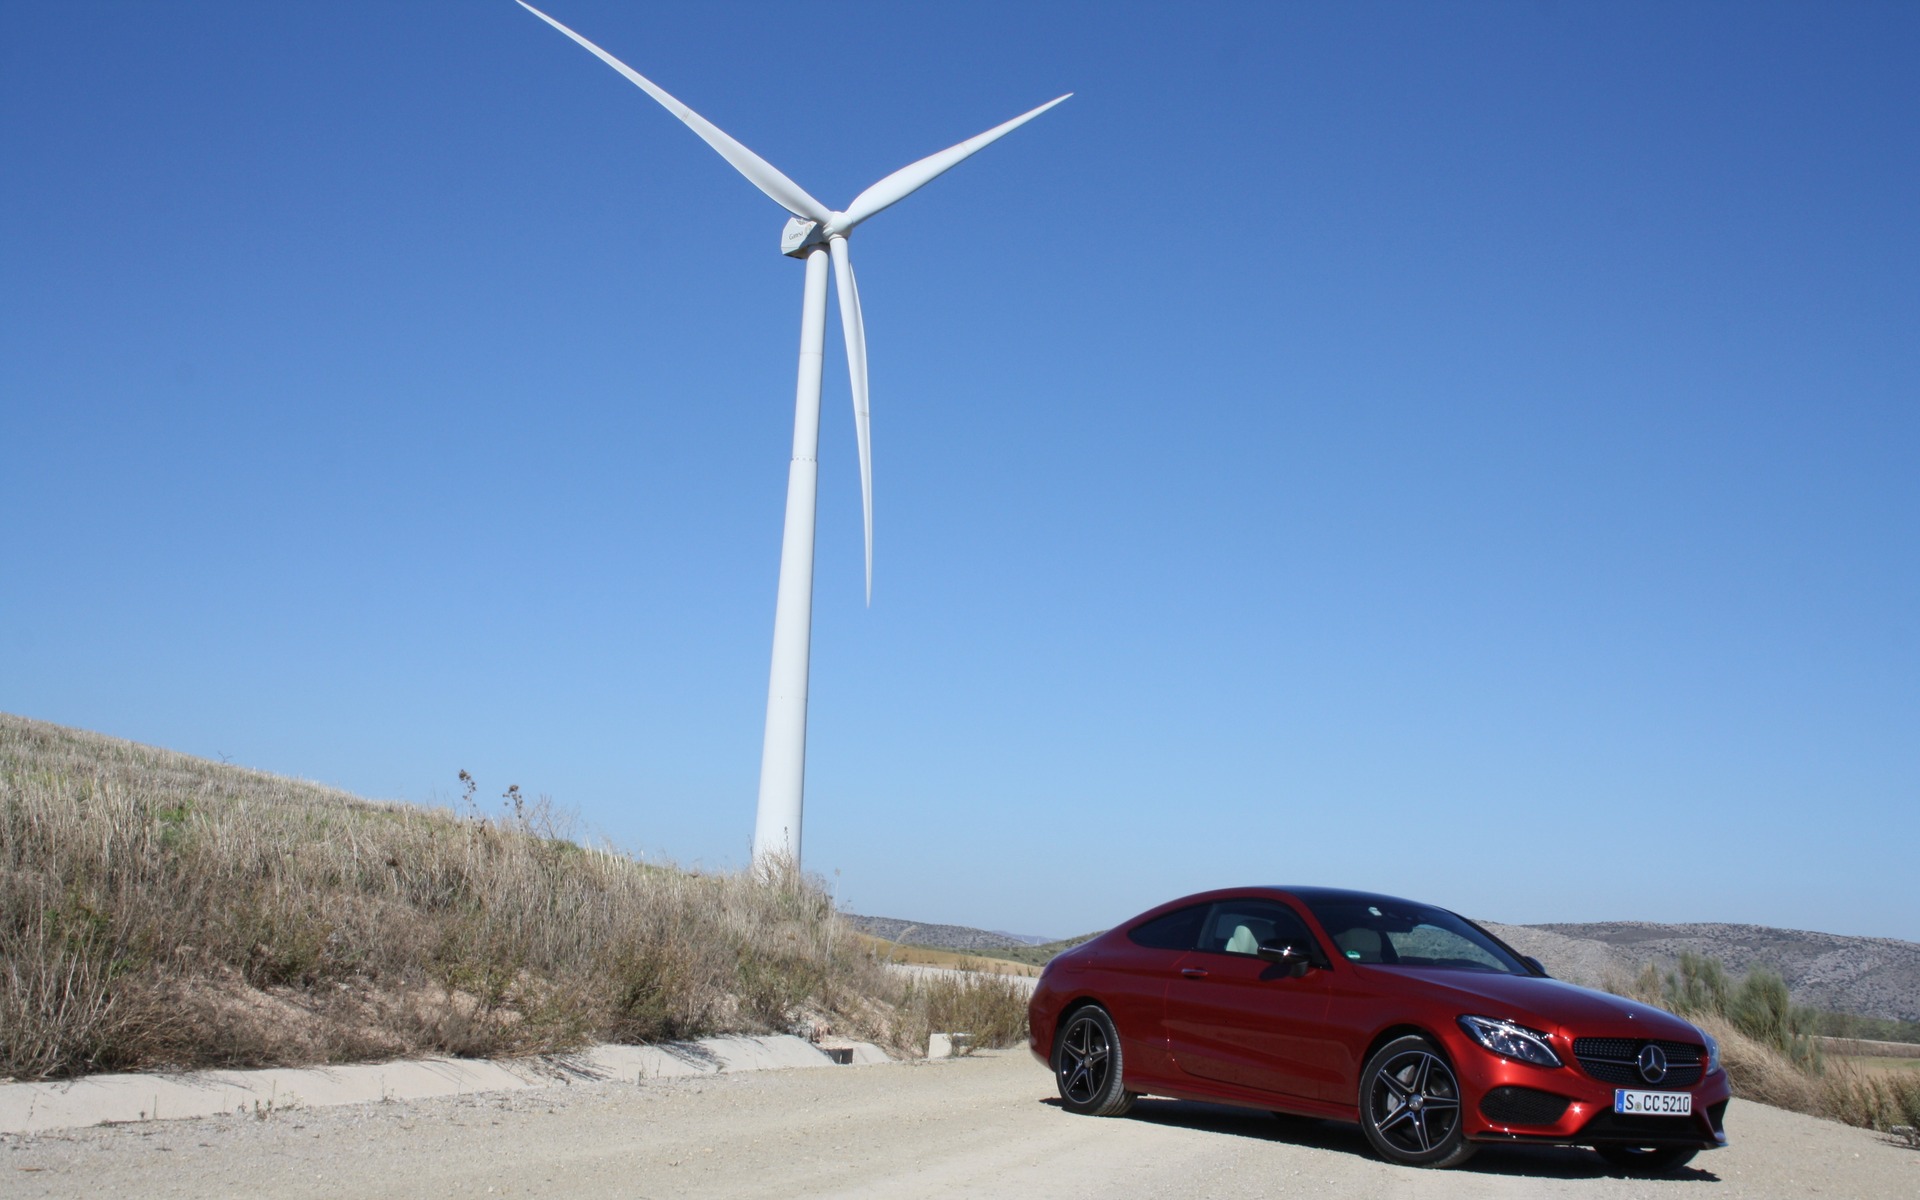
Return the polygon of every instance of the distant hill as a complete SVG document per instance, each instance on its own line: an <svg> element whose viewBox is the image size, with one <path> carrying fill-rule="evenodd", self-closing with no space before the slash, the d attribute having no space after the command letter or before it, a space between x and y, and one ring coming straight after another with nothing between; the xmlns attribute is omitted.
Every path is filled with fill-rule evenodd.
<svg viewBox="0 0 1920 1200"><path fill-rule="evenodd" d="M1017 943L1032 946L1042 946L1058 940L1044 935L1035 935L1017 934L999 930L989 932L1006 937Z"/></svg>
<svg viewBox="0 0 1920 1200"><path fill-rule="evenodd" d="M1737 975L1762 965L1780 974L1796 1002L1827 1011L1910 1021L1920 1020L1920 944L1895 939L1855 937L1743 924L1660 924L1635 921L1527 926L1483 924L1523 953L1535 955L1555 976L1592 987L1632 978L1647 962L1669 968L1683 951L1715 957Z"/></svg>
<svg viewBox="0 0 1920 1200"><path fill-rule="evenodd" d="M1093 933L1057 940L945 924L912 922L904 919L868 916L843 912L841 918L860 931L899 944L960 952L1043 967L1053 956L1098 934Z"/></svg>
<svg viewBox="0 0 1920 1200"><path fill-rule="evenodd" d="M1022 948L1035 944L1026 937L962 926L915 922L897 918L870 916L842 912L841 917L855 929L893 942L960 951L984 952Z"/></svg>
<svg viewBox="0 0 1920 1200"><path fill-rule="evenodd" d="M1665 924L1622 922L1522 926L1482 921L1483 925L1520 951L1539 958L1553 976L1592 988L1630 981L1650 962L1666 970L1686 951L1718 958L1735 975L1761 965L1781 974L1796 1002L1826 1011L1885 1019L1920 1021L1920 944L1893 939L1855 937L1741 924ZM894 942L961 951L1038 965L1094 934L1035 945L1030 938L967 927L843 913L843 918L862 931Z"/></svg>

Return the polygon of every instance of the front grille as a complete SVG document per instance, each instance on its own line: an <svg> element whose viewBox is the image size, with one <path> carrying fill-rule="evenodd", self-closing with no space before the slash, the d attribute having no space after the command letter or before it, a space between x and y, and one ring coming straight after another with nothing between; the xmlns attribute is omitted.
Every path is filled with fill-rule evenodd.
<svg viewBox="0 0 1920 1200"><path fill-rule="evenodd" d="M1703 1047L1687 1043L1663 1040L1596 1037L1574 1039L1573 1052L1583 1069L1594 1079L1617 1085L1678 1090L1690 1088L1699 1081L1703 1072ZM1638 1064L1638 1055L1649 1044L1658 1046L1666 1055L1668 1066L1667 1075L1656 1081L1649 1081L1642 1076Z"/></svg>
<svg viewBox="0 0 1920 1200"><path fill-rule="evenodd" d="M1536 1089L1514 1086L1503 1086L1492 1089L1483 1096L1480 1102L1480 1113L1491 1122L1503 1125L1541 1126L1555 1124L1570 1104L1567 1098Z"/></svg>

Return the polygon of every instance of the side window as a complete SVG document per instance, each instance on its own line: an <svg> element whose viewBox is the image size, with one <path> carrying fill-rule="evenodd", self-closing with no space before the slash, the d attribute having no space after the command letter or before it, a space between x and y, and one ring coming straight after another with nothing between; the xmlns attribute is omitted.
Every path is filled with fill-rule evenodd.
<svg viewBox="0 0 1920 1200"><path fill-rule="evenodd" d="M1210 906L1203 904L1178 910L1153 919L1129 930L1128 936L1135 944L1151 948L1174 950L1190 950L1194 948Z"/></svg>
<svg viewBox="0 0 1920 1200"><path fill-rule="evenodd" d="M1219 953L1254 955L1262 941L1294 941L1310 947L1314 945L1314 940L1300 917L1286 905L1265 898L1217 902L1206 923L1199 949Z"/></svg>

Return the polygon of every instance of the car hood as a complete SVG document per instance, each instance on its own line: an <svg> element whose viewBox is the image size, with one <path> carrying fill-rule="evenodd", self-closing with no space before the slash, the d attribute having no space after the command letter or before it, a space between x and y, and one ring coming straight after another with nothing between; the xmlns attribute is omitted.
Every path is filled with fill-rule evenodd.
<svg viewBox="0 0 1920 1200"><path fill-rule="evenodd" d="M1527 977L1437 968L1389 969L1400 987L1417 986L1436 1000L1458 1004L1460 1014L1509 1019L1538 1029L1563 1031L1572 1036L1621 1036L1700 1042L1701 1035L1694 1025L1672 1014L1627 998L1543 977Z"/></svg>

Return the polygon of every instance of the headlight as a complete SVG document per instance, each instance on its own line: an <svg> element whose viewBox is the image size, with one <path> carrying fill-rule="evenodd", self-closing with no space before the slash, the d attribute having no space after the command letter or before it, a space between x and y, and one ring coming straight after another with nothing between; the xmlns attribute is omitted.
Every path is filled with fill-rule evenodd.
<svg viewBox="0 0 1920 1200"><path fill-rule="evenodd" d="M1716 1038L1704 1031L1700 1031L1708 1052L1708 1061L1707 1072L1711 1073L1722 1069L1721 1048Z"/></svg>
<svg viewBox="0 0 1920 1200"><path fill-rule="evenodd" d="M1548 1035L1526 1028L1505 1020L1476 1016L1461 1016L1458 1023L1480 1045L1501 1056L1541 1066L1558 1067L1563 1063L1550 1045Z"/></svg>

